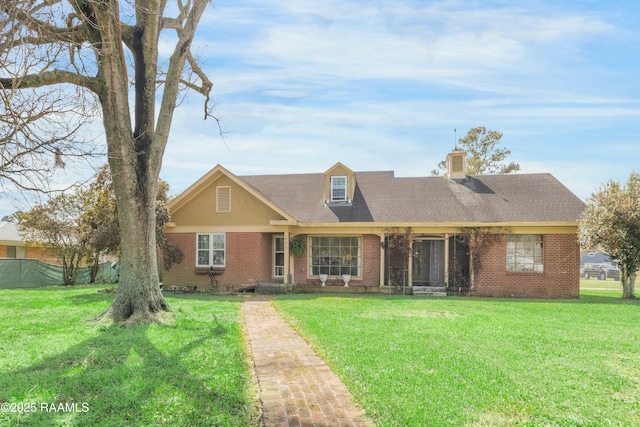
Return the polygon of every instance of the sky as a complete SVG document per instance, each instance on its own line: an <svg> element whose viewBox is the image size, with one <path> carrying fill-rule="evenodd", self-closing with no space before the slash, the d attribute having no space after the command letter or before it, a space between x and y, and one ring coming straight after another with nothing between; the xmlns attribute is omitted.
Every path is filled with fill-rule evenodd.
<svg viewBox="0 0 640 427"><path fill-rule="evenodd" d="M521 164L520 173L551 173L583 200L609 180L626 181L632 171L640 173L640 2L633 0L515 0L503 1L475 0L431 1L409 0L364 1L348 0L215 0L203 17L192 49L214 84L212 98L224 133L221 137L215 120L203 120L203 98L190 94L176 111L161 174L177 195L218 163L237 175L323 172L339 161L355 171L393 170L397 176L427 176L470 128L481 126L504 133L500 146L512 150L508 160ZM162 47L168 52L169 39L161 38Z"/></svg>
<svg viewBox="0 0 640 427"><path fill-rule="evenodd" d="M225 132L222 139L213 120L202 121L202 99L192 95L180 108L175 117L161 175L177 194L219 163L236 175L323 172L339 161L355 171L394 170L397 176L427 176L470 128L481 126L504 133L500 145L512 151L508 159L520 164L522 173L551 173L583 200L609 180L626 181L632 171L640 172L640 2L632 0L593 1L577 0L478 1L470 0L442 1L395 0L381 1L327 0L322 2L301 0L218 0L205 12L194 47L214 85L215 112Z"/></svg>

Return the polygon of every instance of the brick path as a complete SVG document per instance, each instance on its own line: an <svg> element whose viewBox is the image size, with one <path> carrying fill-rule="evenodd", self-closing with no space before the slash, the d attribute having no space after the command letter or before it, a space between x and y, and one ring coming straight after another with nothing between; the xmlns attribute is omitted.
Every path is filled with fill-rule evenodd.
<svg viewBox="0 0 640 427"><path fill-rule="evenodd" d="M242 306L243 321L261 394L264 426L302 426L335 427L342 426L375 427L374 423L363 415L362 411L354 404L352 395L341 381L311 348L279 315L268 300L247 299Z"/></svg>

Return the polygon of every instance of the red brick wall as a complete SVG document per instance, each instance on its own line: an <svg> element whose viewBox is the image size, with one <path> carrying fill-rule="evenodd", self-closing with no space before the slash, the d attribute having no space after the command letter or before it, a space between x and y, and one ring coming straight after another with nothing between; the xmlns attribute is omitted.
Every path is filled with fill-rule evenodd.
<svg viewBox="0 0 640 427"><path fill-rule="evenodd" d="M579 267L580 255L579 246L575 235L544 235L543 239L544 261L544 273L530 273L506 272L506 237L501 238L498 242L491 246L483 257L483 269L475 277L472 291L472 295L483 296L520 296L550 298L579 298Z"/></svg>
<svg viewBox="0 0 640 427"><path fill-rule="evenodd" d="M216 276L217 287L223 289L230 286L237 286L272 280L272 235L268 233L259 233L226 233L226 265L221 274ZM194 285L201 289L212 289L211 281L206 273L206 269L199 269L206 274L196 274L196 233L172 233L167 235L169 240L180 247L184 255L183 262L173 265L169 270L163 269L163 282L165 287Z"/></svg>
<svg viewBox="0 0 640 427"><path fill-rule="evenodd" d="M371 287L380 285L379 277L380 271L380 238L376 235L362 235L362 255L361 278L352 278L349 284L350 287L366 286ZM318 277L313 276L308 279L309 271L309 255L307 246L307 250L303 256L294 257L295 279L295 283L303 285L315 285L320 283ZM330 277L327 285L339 285L343 287L344 283L341 278ZM306 240L308 236L303 236Z"/></svg>

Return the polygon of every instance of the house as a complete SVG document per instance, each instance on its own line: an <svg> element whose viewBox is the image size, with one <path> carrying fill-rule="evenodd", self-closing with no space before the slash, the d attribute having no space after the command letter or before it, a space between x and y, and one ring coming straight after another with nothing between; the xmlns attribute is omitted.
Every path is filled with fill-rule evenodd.
<svg viewBox="0 0 640 427"><path fill-rule="evenodd" d="M346 290L352 292L388 292L404 287L408 293L435 289L480 296L578 297L580 252L577 240L578 218L586 205L550 174L532 174L469 176L464 175L465 152L455 151L448 155L448 174L440 177L396 177L393 171L357 172L338 162L323 173L239 176L218 165L169 203L172 220L165 229L167 238L183 250L184 261L163 272L165 286L196 286L200 289L236 289L247 285L266 282L295 283L301 291ZM294 250L296 246L304 251L301 255Z"/></svg>
<svg viewBox="0 0 640 427"><path fill-rule="evenodd" d="M11 259L20 258L18 259L26 258L26 250L27 246L20 235L16 224L10 222L0 221L0 258L7 258Z"/></svg>
<svg viewBox="0 0 640 427"><path fill-rule="evenodd" d="M27 243L20 234L17 223L0 221L0 259L33 259L45 262L57 262L53 257L41 248L35 245Z"/></svg>

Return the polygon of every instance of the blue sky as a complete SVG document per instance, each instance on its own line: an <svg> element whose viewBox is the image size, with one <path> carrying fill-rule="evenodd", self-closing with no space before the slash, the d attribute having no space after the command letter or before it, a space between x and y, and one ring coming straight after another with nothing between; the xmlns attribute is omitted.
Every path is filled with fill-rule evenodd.
<svg viewBox="0 0 640 427"><path fill-rule="evenodd" d="M213 95L217 114L226 133L223 141L213 120L202 121L202 98L193 94L184 99L176 113L161 175L177 194L219 163L237 175L322 172L339 161L354 170L394 170L397 176L427 176L455 145L454 128L459 139L472 127L483 126L504 133L501 145L513 151L509 159L521 164L521 173L550 172L583 200L609 179L624 182L632 171L640 172L640 2L633 0L590 1L528 0L491 1L471 0L443 1L394 0L380 1L331 0L217 0L205 13L193 48L214 84Z"/></svg>
<svg viewBox="0 0 640 427"><path fill-rule="evenodd" d="M483 126L504 133L501 145L512 150L510 159L521 164L521 173L551 172L583 200L609 179L625 181L633 170L640 172L640 1L419 1L287 0L219 1L205 13L194 48L214 83L215 110L226 132L223 142L213 122L201 122L201 99L191 95L176 115L161 174L177 194L219 162L237 175L322 172L339 160L354 170L394 170L397 176L427 176L455 145L454 128L459 139L472 127Z"/></svg>

